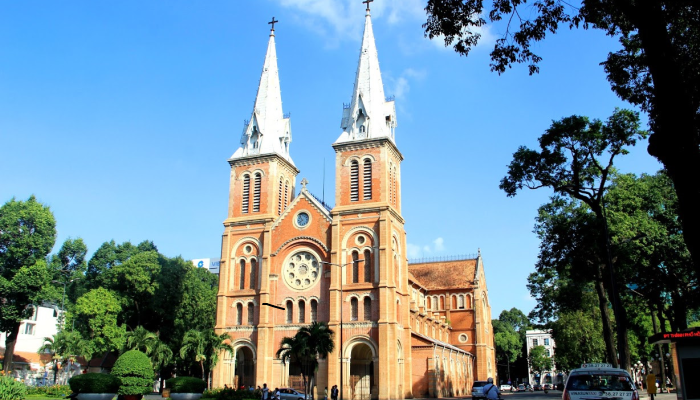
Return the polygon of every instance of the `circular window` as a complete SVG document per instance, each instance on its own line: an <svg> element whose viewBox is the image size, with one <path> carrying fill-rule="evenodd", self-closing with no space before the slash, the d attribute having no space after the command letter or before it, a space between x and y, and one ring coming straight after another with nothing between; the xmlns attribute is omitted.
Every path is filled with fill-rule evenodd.
<svg viewBox="0 0 700 400"><path fill-rule="evenodd" d="M253 248L252 247L251 245L247 245L244 247L244 251L246 254L250 254L251 253Z"/></svg>
<svg viewBox="0 0 700 400"><path fill-rule="evenodd" d="M293 221L297 228L305 228L309 223L311 218L309 214L305 211L300 211L302 212L297 213Z"/></svg>
<svg viewBox="0 0 700 400"><path fill-rule="evenodd" d="M285 283L292 289L300 290L304 290L313 286L319 281L322 268L317 256L308 251L301 250L288 257L283 267L283 275Z"/></svg>
<svg viewBox="0 0 700 400"><path fill-rule="evenodd" d="M366 240L366 237L363 235L358 235L356 238L356 242L358 245L362 245L365 244Z"/></svg>
<svg viewBox="0 0 700 400"><path fill-rule="evenodd" d="M468 337L467 335L463 333L458 336L458 340L462 343L466 343L468 339Z"/></svg>

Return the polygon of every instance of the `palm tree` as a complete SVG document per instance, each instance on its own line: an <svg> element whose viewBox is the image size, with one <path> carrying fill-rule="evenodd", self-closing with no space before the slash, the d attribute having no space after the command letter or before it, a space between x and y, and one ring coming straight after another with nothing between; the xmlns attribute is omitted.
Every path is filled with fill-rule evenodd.
<svg viewBox="0 0 700 400"><path fill-rule="evenodd" d="M159 340L158 336L139 325L132 331L127 333L124 347L121 353L131 350L138 350L150 356L151 356Z"/></svg>
<svg viewBox="0 0 700 400"><path fill-rule="evenodd" d="M191 358L200 365L202 377L207 383L209 387L209 377L207 371L210 371L218 362L219 353L226 351L233 355L233 347L228 343L230 336L226 333L218 335L212 330L208 330L204 332L197 330L190 330L185 333L180 351L180 357L184 360Z"/></svg>
<svg viewBox="0 0 700 400"><path fill-rule="evenodd" d="M204 369L204 361L207 359L206 354L206 341L205 334L201 331L192 329L186 332L183 338L182 346L180 350L180 357L184 360L191 357L200 365L203 379L205 378Z"/></svg>
<svg viewBox="0 0 700 400"><path fill-rule="evenodd" d="M281 348L277 351L276 355L285 364L287 361L296 363L300 366L306 394L310 394L311 390L310 379L318 367L318 359L325 359L334 349L333 332L325 322L314 322L309 326L300 328L293 337L284 337L281 342Z"/></svg>
<svg viewBox="0 0 700 400"><path fill-rule="evenodd" d="M56 384L58 368L58 361L64 362L68 360L73 361L74 357L78 356L82 356L89 360L92 353L89 341L84 340L78 332L71 332L63 330L50 337L45 337L42 346L38 349L37 353L51 353L54 360L54 384Z"/></svg>

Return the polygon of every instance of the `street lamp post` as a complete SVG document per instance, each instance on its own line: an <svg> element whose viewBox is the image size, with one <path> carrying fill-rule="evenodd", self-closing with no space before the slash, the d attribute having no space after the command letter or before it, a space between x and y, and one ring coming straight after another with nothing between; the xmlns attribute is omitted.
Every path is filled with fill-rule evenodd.
<svg viewBox="0 0 700 400"><path fill-rule="evenodd" d="M339 323L340 335L340 347L339 351L340 357L339 356L340 364L340 400L343 400L343 383L344 379L343 370L343 357L342 353L343 341L343 286L342 275L339 276L340 280L339 286L340 290L340 319ZM331 266L340 267L340 273L342 274L342 268L348 265L360 262L366 260L360 259L347 263L341 264L334 264L329 262L321 261L321 264L325 264Z"/></svg>
<svg viewBox="0 0 700 400"><path fill-rule="evenodd" d="M65 312L64 305L65 299L66 285L75 281L80 278L75 278L65 282L67 281L52 280L52 283L59 283L63 285L63 292L61 308L61 318L63 322L65 319Z"/></svg>

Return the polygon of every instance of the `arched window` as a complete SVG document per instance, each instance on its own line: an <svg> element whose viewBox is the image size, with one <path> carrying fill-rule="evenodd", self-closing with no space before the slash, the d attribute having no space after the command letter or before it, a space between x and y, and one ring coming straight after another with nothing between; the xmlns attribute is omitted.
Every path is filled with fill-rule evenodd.
<svg viewBox="0 0 700 400"><path fill-rule="evenodd" d="M298 322L301 323L305 323L305 301L303 300L299 300L298 305L299 312L298 313Z"/></svg>
<svg viewBox="0 0 700 400"><path fill-rule="evenodd" d="M317 312L318 303L317 302L315 299L312 299L310 303L311 307L311 313L310 318L311 316L311 322L316 322L318 321Z"/></svg>
<svg viewBox="0 0 700 400"><path fill-rule="evenodd" d="M432 308L434 304L431 297L428 297L427 302L427 307L428 309L432 309Z"/></svg>
<svg viewBox="0 0 700 400"><path fill-rule="evenodd" d="M239 284L239 289L245 289L245 266L246 262L245 259L241 259L240 261L240 265Z"/></svg>
<svg viewBox="0 0 700 400"><path fill-rule="evenodd" d="M444 310L445 309L445 305L444 304L445 300L444 296L440 296L439 299L439 308L440 310Z"/></svg>
<svg viewBox="0 0 700 400"><path fill-rule="evenodd" d="M278 213L280 216L283 210L282 208L283 202L283 178L280 178L279 184L278 197Z"/></svg>
<svg viewBox="0 0 700 400"><path fill-rule="evenodd" d="M457 309L457 297L456 295L452 295L451 298L451 309Z"/></svg>
<svg viewBox="0 0 700 400"><path fill-rule="evenodd" d="M247 308L247 314L248 325L253 325L254 323L254 304L252 303L248 303Z"/></svg>
<svg viewBox="0 0 700 400"><path fill-rule="evenodd" d="M241 303L238 303L236 306L236 325L242 325L242 321L243 307Z"/></svg>
<svg viewBox="0 0 700 400"><path fill-rule="evenodd" d="M284 192L284 208L285 210L289 203L288 191L289 193L289 181L285 181Z"/></svg>
<svg viewBox="0 0 700 400"><path fill-rule="evenodd" d="M261 185L261 174L256 172L255 177L254 187L253 204L253 212L258 212L260 211L260 207Z"/></svg>
<svg viewBox="0 0 700 400"><path fill-rule="evenodd" d="M364 319L366 321L371 321L372 318L371 301L370 297L364 297L363 303Z"/></svg>
<svg viewBox="0 0 700 400"><path fill-rule="evenodd" d="M551 353L549 349L545 349L545 353L546 357L550 357L551 355Z"/></svg>
<svg viewBox="0 0 700 400"><path fill-rule="evenodd" d="M370 159L365 159L363 167L363 200L368 200L372 198L372 164Z"/></svg>
<svg viewBox="0 0 700 400"><path fill-rule="evenodd" d="M359 165L357 161L353 160L350 165L351 169L350 174L350 196L351 201L359 201Z"/></svg>
<svg viewBox="0 0 700 400"><path fill-rule="evenodd" d="M250 175L246 174L243 179L243 183L242 204L242 213L248 213L249 211L249 206L250 184Z"/></svg>
<svg viewBox="0 0 700 400"><path fill-rule="evenodd" d="M353 251L352 254L352 258L353 262L352 267L352 283L358 283L359 281L359 261L356 261L359 259L357 251Z"/></svg>
<svg viewBox="0 0 700 400"><path fill-rule="evenodd" d="M354 297L351 300L351 321L357 321L358 319L358 299Z"/></svg>
<svg viewBox="0 0 700 400"><path fill-rule="evenodd" d="M401 315L400 304L398 300L397 299L396 306L396 317L398 322L401 323L402 323Z"/></svg>
<svg viewBox="0 0 700 400"><path fill-rule="evenodd" d="M286 323L291 324L293 321L293 304L291 300L288 300L286 303Z"/></svg>
<svg viewBox="0 0 700 400"><path fill-rule="evenodd" d="M363 264L364 268L364 282L371 282L372 272L372 259L370 249L369 251L368 249L364 251L364 260Z"/></svg>
<svg viewBox="0 0 700 400"><path fill-rule="evenodd" d="M465 301L464 295L459 295L458 298L458 309L463 309L465 308L465 304L464 299Z"/></svg>
<svg viewBox="0 0 700 400"><path fill-rule="evenodd" d="M251 289L255 289L257 281L256 282L257 266L257 261L254 257L250 262L251 264L250 273L250 277L249 288Z"/></svg>
<svg viewBox="0 0 700 400"><path fill-rule="evenodd" d="M393 168L393 163L390 163L389 166L389 200L390 204L393 204L394 189Z"/></svg>

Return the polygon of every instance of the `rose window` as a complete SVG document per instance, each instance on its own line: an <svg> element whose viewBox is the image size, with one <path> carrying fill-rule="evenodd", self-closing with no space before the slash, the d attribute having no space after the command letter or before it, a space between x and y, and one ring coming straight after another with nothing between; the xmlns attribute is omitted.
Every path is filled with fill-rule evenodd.
<svg viewBox="0 0 700 400"><path fill-rule="evenodd" d="M321 273L321 265L315 255L307 251L299 251L288 258L284 267L283 275L286 283L289 287L299 290L304 290L310 288L319 280Z"/></svg>

